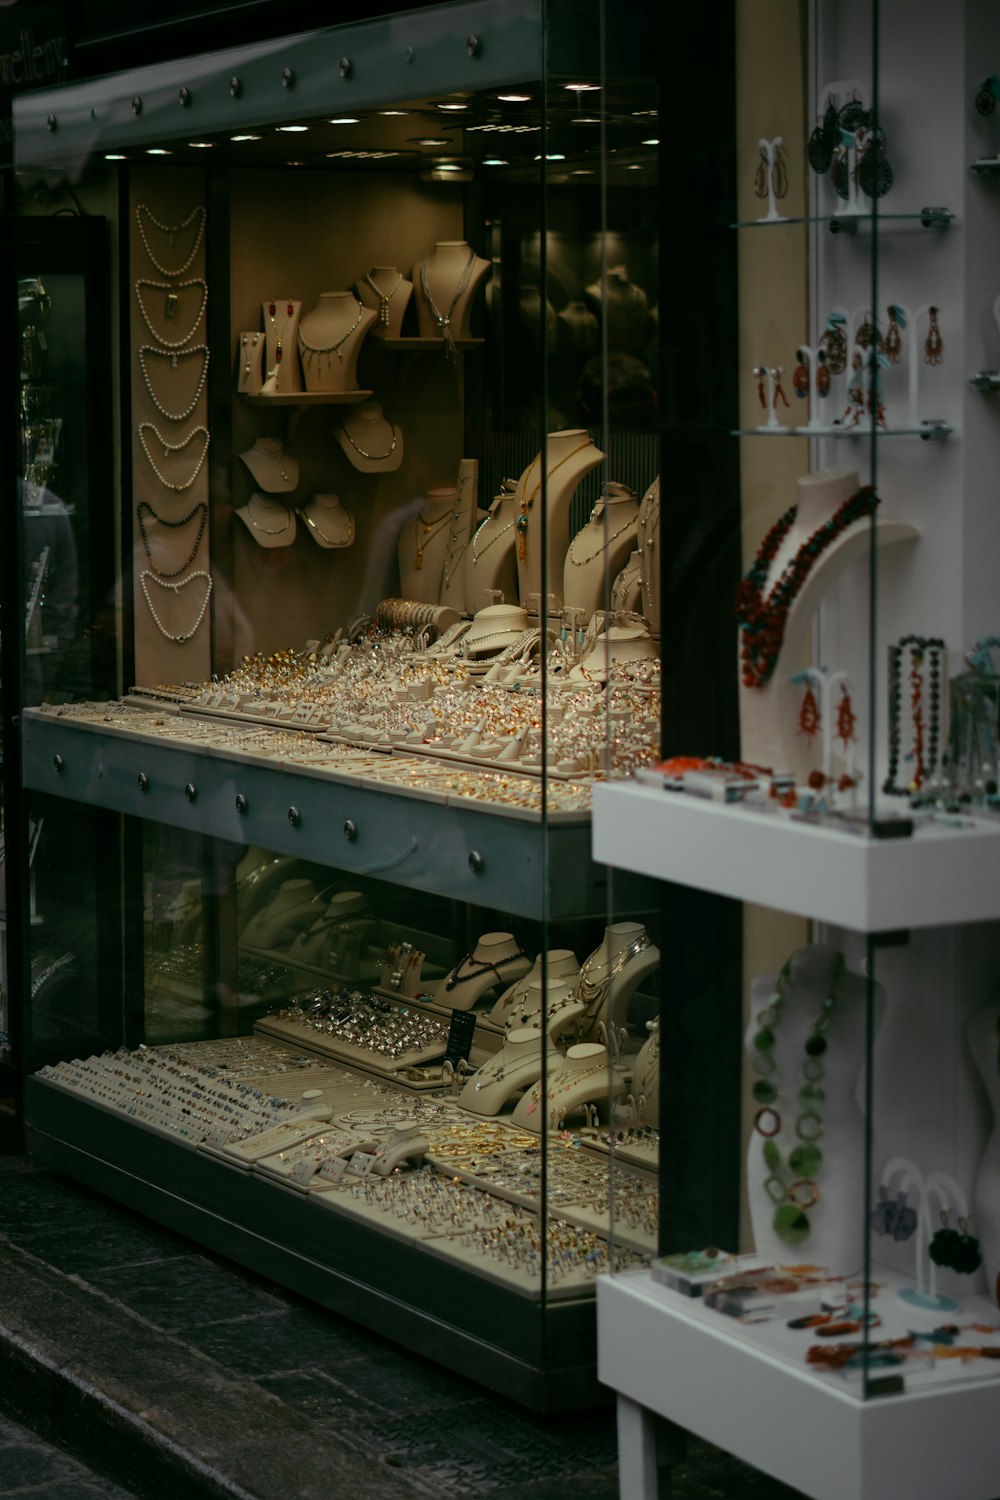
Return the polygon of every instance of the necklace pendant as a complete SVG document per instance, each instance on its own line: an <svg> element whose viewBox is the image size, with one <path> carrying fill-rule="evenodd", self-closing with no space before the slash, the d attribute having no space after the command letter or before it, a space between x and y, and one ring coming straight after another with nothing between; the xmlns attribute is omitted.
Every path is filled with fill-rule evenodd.
<svg viewBox="0 0 1000 1500"><path fill-rule="evenodd" d="M382 323L387 326L389 321L389 298L380 294L380 305L379 316Z"/></svg>
<svg viewBox="0 0 1000 1500"><path fill-rule="evenodd" d="M168 320L173 319L176 315L179 299L176 291L172 290L167 294L165 301L165 316Z"/></svg>
<svg viewBox="0 0 1000 1500"><path fill-rule="evenodd" d="M415 567L418 571L423 569L423 546L418 542L415 558Z"/></svg>
<svg viewBox="0 0 1000 1500"><path fill-rule="evenodd" d="M171 367L176 370L178 363L178 357L176 353L171 355Z"/></svg>

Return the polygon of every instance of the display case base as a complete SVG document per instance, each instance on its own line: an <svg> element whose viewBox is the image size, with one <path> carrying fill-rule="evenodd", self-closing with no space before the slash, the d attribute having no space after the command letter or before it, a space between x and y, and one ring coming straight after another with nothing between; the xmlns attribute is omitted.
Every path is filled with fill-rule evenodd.
<svg viewBox="0 0 1000 1500"><path fill-rule="evenodd" d="M331 1213L324 1206L131 1124L35 1078L25 1083L26 1146L33 1157L249 1269L536 1411L576 1410L604 1399L596 1380L595 1305L592 1295L549 1305L519 1295L359 1221Z"/></svg>

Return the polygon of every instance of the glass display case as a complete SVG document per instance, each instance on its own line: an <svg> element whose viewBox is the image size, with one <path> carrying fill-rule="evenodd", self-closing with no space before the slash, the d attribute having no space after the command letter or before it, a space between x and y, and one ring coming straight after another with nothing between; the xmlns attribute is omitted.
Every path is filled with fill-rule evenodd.
<svg viewBox="0 0 1000 1500"><path fill-rule="evenodd" d="M641 57L605 32L603 5L456 4L184 60L18 100L15 129L20 206L44 229L64 207L104 226L115 256L106 305L31 269L57 316L87 316L71 344L101 418L85 430L103 475L68 453L71 414L86 397L65 387L41 409L31 384L19 509L27 537L37 494L70 483L89 549L72 640L111 641L114 681L98 680L60 639L22 716L25 843L35 841L30 984L21 1015L25 1136L31 1153L248 1265L526 1402L557 1408L594 1396L596 1276L611 1266L644 1267L655 1250L658 1135L647 1031L658 1010L660 898L656 882L610 874L590 855L593 788L660 759L658 83ZM645 1205L633 1233L612 1241L607 1162L619 1135L633 1148L621 1178ZM55 633L49 594L38 638Z"/></svg>
<svg viewBox="0 0 1000 1500"><path fill-rule="evenodd" d="M599 1295L600 1377L619 1391L623 1496L657 1494L656 1418L668 1423L667 1459L678 1462L683 1429L698 1433L810 1496L994 1496L1000 1489L1000 1451L994 1427L999 1343L996 1149L998 862L994 557L1000 524L991 496L997 436L995 247L1000 227L993 67L1000 40L996 8L973 0L949 11L882 0L847 6L817 2L797 10L767 4L737 7L735 189L726 215L738 262L738 388L714 435L719 457L700 449L721 512L736 493L742 576L713 591L715 618L729 645L721 668L738 702L738 731L686 711L681 670L664 649L665 759L594 793L594 852L599 859L664 881L664 936L671 946L660 1027L663 1150L658 1257L647 1271L603 1279ZM664 579L663 641L681 639L700 522L691 522ZM742 1002L712 1013L704 1006L720 946L734 930L742 937ZM626 1195L615 1218L627 1231L636 1214ZM697 670L719 671L706 646Z"/></svg>

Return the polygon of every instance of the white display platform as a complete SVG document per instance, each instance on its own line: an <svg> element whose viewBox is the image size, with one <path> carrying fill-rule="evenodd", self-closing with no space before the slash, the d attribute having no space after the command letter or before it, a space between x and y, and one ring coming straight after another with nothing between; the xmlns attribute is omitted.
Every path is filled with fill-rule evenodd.
<svg viewBox="0 0 1000 1500"><path fill-rule="evenodd" d="M817 1500L944 1500L991 1500L1000 1493L1000 1379L968 1381L866 1399L750 1343L740 1326L655 1283L649 1270L598 1278L598 1375L619 1397L620 1500L657 1500L653 1416L662 1416Z"/></svg>
<svg viewBox="0 0 1000 1500"><path fill-rule="evenodd" d="M924 823L908 838L876 839L732 805L720 804L635 783L595 785L593 795L593 853L595 860L620 868L858 931L881 932L1000 918L1000 820L982 818L959 830L941 823Z"/></svg>

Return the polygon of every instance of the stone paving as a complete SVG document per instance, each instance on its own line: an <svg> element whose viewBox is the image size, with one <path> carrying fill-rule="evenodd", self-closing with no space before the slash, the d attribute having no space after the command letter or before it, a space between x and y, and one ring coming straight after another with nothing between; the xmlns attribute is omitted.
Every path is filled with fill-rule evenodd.
<svg viewBox="0 0 1000 1500"><path fill-rule="evenodd" d="M0 1427L0 1496L136 1496L143 1500L233 1496L243 1500L403 1500L481 1496L493 1500L618 1500L614 1410L541 1418L300 1299L24 1158L0 1158L0 1412L40 1434L42 1440L16 1436L17 1426ZM793 1500L795 1493L704 1444L691 1443L688 1461L673 1472L672 1500ZM62 1456L68 1448L127 1488L120 1491Z"/></svg>

